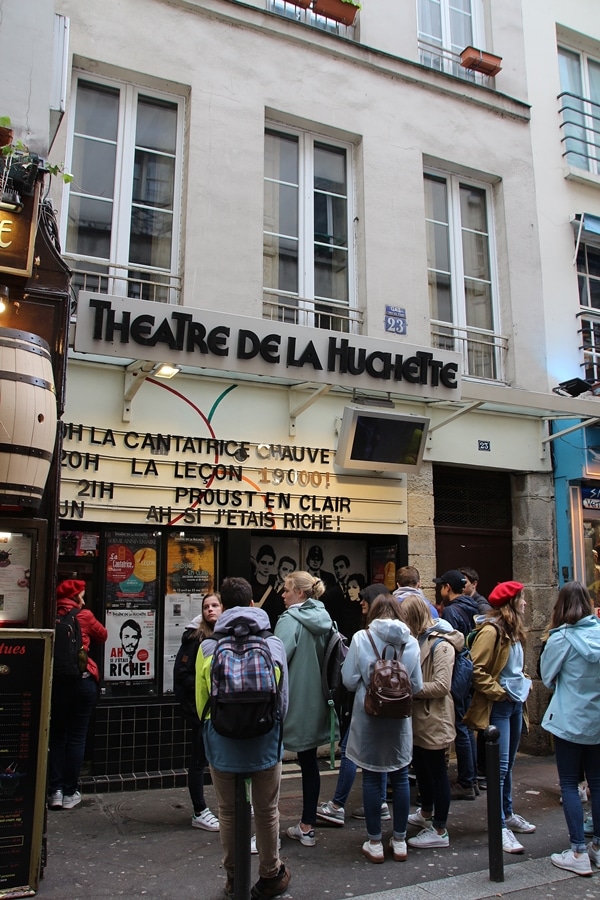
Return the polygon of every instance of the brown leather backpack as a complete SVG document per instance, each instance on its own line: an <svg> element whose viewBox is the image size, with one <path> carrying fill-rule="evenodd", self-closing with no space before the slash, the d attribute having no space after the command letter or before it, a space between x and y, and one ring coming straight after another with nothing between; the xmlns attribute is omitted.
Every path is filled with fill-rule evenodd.
<svg viewBox="0 0 600 900"><path fill-rule="evenodd" d="M392 645L386 645L381 656L371 635L367 629L367 636L375 652L377 658L366 691L364 706L365 712L369 715L387 718L406 718L412 715L412 687L408 670L402 662L397 656L396 648ZM389 649L393 651L393 657L389 658L386 655Z"/></svg>

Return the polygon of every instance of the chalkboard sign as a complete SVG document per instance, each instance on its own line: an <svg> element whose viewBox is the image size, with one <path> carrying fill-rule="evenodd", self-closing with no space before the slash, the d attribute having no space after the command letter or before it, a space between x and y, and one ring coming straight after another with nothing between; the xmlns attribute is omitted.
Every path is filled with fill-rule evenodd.
<svg viewBox="0 0 600 900"><path fill-rule="evenodd" d="M0 897L14 897L29 896L37 890L39 881L45 808L46 778L53 632L48 630L0 628Z"/></svg>

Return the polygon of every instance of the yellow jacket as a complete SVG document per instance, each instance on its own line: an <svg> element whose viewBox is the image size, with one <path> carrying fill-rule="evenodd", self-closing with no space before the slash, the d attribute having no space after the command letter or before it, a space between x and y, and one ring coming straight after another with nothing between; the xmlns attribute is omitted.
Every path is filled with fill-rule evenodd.
<svg viewBox="0 0 600 900"><path fill-rule="evenodd" d="M463 719L464 724L474 730L484 730L489 724L492 702L508 700L507 692L499 685L498 678L507 663L510 650L510 642L493 624L486 622L478 630L470 650L473 662L473 696L468 710Z"/></svg>

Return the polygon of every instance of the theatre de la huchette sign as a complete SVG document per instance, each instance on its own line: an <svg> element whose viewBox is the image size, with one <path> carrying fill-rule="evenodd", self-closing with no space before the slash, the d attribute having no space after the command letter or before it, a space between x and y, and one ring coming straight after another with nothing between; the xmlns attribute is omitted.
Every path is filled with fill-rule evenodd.
<svg viewBox="0 0 600 900"><path fill-rule="evenodd" d="M400 341L376 340L364 336L333 333L323 330L193 308L80 291L74 346L76 352L121 359L140 359L232 373L236 372L318 383L436 397L461 398L460 355L454 352L410 345Z"/></svg>

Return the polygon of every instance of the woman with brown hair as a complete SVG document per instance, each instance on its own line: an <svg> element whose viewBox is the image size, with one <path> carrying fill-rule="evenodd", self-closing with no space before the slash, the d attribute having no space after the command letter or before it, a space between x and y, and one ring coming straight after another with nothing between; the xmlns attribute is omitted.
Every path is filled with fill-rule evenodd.
<svg viewBox="0 0 600 900"><path fill-rule="evenodd" d="M531 687L531 680L524 672L524 645L526 634L524 623L525 600L523 596L524 585L514 580L498 584L489 595L488 602L492 608L486 617L476 617L477 631L471 647L473 663L473 700L463 720L471 729L482 730L492 724L499 729L500 777L502 804L502 838L503 850L508 853L522 853L524 848L512 833L533 833L537 827L513 812L512 798L512 769L521 737L524 705Z"/></svg>
<svg viewBox="0 0 600 900"><path fill-rule="evenodd" d="M423 829L416 836L408 840L408 846L416 848L445 848L450 845L446 825L451 799L451 792L446 763L446 753L456 734L455 725L454 702L450 692L456 651L460 651L464 645L464 636L443 619L432 619L428 602L416 594L405 597L400 605L400 616L419 643L423 686L420 692L413 697L413 766L422 806L408 817L408 822Z"/></svg>

